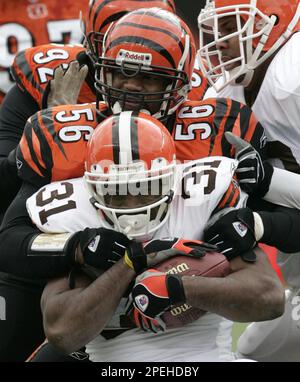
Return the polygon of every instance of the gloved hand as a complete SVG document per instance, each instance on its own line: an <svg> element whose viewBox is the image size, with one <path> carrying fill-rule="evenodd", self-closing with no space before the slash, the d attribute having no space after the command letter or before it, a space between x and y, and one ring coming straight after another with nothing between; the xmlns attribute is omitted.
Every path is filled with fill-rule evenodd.
<svg viewBox="0 0 300 382"><path fill-rule="evenodd" d="M104 228L85 228L85 229L74 234L68 242L67 254L71 259L72 264L80 262L79 263L91 266L103 270L107 270L125 255L126 248L130 245L131 241L123 234L116 231ZM76 254L79 248L82 254L82 259L76 258Z"/></svg>
<svg viewBox="0 0 300 382"><path fill-rule="evenodd" d="M255 225L259 226L260 222L262 224L261 219L257 213L253 213L251 209L247 208L236 209L228 208L213 216L208 222L204 231L204 237L206 241L217 246L220 252L222 253L230 260L240 255L245 261L255 261L255 257L254 253L249 251L254 248L257 242L262 235L261 231L255 233Z"/></svg>
<svg viewBox="0 0 300 382"><path fill-rule="evenodd" d="M88 68L86 64L80 67L78 61L72 61L66 71L62 66L56 67L53 78L50 83L50 91L47 100L47 107L51 107L61 105L77 104L78 97L83 83L85 79L88 72Z"/></svg>
<svg viewBox="0 0 300 382"><path fill-rule="evenodd" d="M137 274L148 268L152 267L157 264L171 257L179 255L185 255L199 258L204 256L208 252L216 251L216 247L198 240L191 240L175 238L168 238L166 239L155 239L145 243L141 243L132 241L124 258L127 265L136 271Z"/></svg>
<svg viewBox="0 0 300 382"><path fill-rule="evenodd" d="M131 292L129 299L129 308L131 304L140 312L140 317L136 311L135 314L135 318L141 322L136 324L140 324L142 329L147 330L149 329L153 331L165 330L165 324L160 316L172 306L181 303L185 303L186 299L181 277L177 275L160 272L155 269L148 269L136 278L135 284Z"/></svg>
<svg viewBox="0 0 300 382"><path fill-rule="evenodd" d="M225 132L225 136L227 140L235 149L235 157L239 162L236 173L241 189L249 194L256 192L261 197L267 194L273 173L273 167L267 162L263 162L259 154L250 143L237 136L230 132Z"/></svg>

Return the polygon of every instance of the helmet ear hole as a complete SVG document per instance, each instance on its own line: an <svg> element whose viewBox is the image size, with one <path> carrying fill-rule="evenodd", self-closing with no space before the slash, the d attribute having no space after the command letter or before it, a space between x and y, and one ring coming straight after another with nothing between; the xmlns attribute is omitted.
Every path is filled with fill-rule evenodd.
<svg viewBox="0 0 300 382"><path fill-rule="evenodd" d="M280 17L278 15L274 14L270 15L270 19L272 17L276 17L276 22L275 20L274 26L277 26L278 25L280 21Z"/></svg>

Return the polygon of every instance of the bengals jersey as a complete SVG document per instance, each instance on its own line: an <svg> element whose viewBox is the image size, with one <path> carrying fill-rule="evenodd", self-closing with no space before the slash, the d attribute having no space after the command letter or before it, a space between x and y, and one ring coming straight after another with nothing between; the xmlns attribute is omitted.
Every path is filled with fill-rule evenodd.
<svg viewBox="0 0 300 382"><path fill-rule="evenodd" d="M86 55L86 51L84 47L80 45L71 45L47 44L24 50L16 55L12 68L12 73L15 80L19 87L27 91L41 108L45 108L46 104L44 97L49 89L47 86L49 82L53 77L55 68L61 65L66 70L70 62L77 60L81 64L90 62ZM95 98L93 80L91 73L86 79L81 88L78 99L78 103L94 102Z"/></svg>
<svg viewBox="0 0 300 382"><path fill-rule="evenodd" d="M13 62L14 56L18 52L31 47L51 42L64 44L69 43L73 44L78 43L82 40L82 33L80 28L79 11L88 6L88 0L65 0L61 2L57 0L10 0L0 2L0 99L0 103L12 85L13 81L9 73L9 69Z"/></svg>
<svg viewBox="0 0 300 382"><path fill-rule="evenodd" d="M43 110L30 117L25 127L23 135L17 149L17 164L19 171L19 176L24 180L40 186L55 181L83 176L86 147L87 142L96 126L102 121L98 118L95 104L85 104L83 105L63 105ZM211 99L203 101L188 101L181 105L167 126L175 141L177 160L183 162L211 156L219 156L234 157L234 151L231 145L225 139L224 132L230 131L250 142L261 153L264 142L264 131L249 108L237 102L227 99ZM106 106L103 102L100 106L103 114L107 111Z"/></svg>
<svg viewBox="0 0 300 382"><path fill-rule="evenodd" d="M188 99L190 100L201 101L204 97L204 96L210 85L207 79L203 74L199 66L198 61L196 58L192 76L191 85L192 83L192 88L188 94Z"/></svg>
<svg viewBox="0 0 300 382"><path fill-rule="evenodd" d="M42 110L30 117L25 126L23 134L17 149L17 164L19 175L22 179L36 185L41 185L49 183L52 181L61 180L83 176L85 157L87 143L97 125L96 107L95 104L84 104L82 105L64 105Z"/></svg>
<svg viewBox="0 0 300 382"><path fill-rule="evenodd" d="M230 157L234 157L234 149L227 141L224 134L227 131L231 131L236 135L251 143L262 156L265 157L264 150L266 139L262 125L256 119L253 113L249 107L245 105L227 98L211 98L204 101L188 101L181 105L177 111L175 120L173 126L169 129L175 141L177 158L181 160L192 160L203 157L220 155Z"/></svg>
<svg viewBox="0 0 300 382"><path fill-rule="evenodd" d="M44 95L47 95L47 86L49 82L53 77L54 71L58 66L62 65L64 69L67 69L70 62L77 59L81 64L89 62L86 56L86 50L83 46L79 46L52 44L48 44L24 50L15 57L11 70L14 79L21 89L25 89L42 109L46 106L46 99L43 99ZM201 70L195 67L192 78L192 89L188 96L188 99L197 101L202 99L208 87L207 80L203 76ZM94 71L90 66L90 72L83 85L79 94L78 103L94 102L96 97L94 91Z"/></svg>

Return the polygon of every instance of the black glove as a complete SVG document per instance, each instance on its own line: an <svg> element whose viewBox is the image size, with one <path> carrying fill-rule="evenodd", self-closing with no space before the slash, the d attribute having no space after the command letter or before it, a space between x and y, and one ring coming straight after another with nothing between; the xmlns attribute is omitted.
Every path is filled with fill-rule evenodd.
<svg viewBox="0 0 300 382"><path fill-rule="evenodd" d="M255 261L256 259L255 255L252 251L248 252L257 244L254 231L255 223L253 212L248 208L234 209L230 208L224 210L212 217L208 222L204 231L204 239L210 243L216 245L221 253L229 260L230 260L240 255L245 261Z"/></svg>
<svg viewBox="0 0 300 382"><path fill-rule="evenodd" d="M268 162L262 161L260 155L250 143L237 136L230 132L226 132L225 136L227 140L235 149L235 157L239 162L236 174L238 181L242 190L250 194L255 192L256 196L263 197L268 192L273 173L273 167Z"/></svg>
<svg viewBox="0 0 300 382"><path fill-rule="evenodd" d="M171 257L179 255L183 255L201 258L208 252L212 252L216 251L216 247L198 240L190 240L175 238L168 238L166 239L155 239L145 243L141 243L132 241L125 256L125 261L128 266L135 270L137 274Z"/></svg>
<svg viewBox="0 0 300 382"><path fill-rule="evenodd" d="M116 231L104 228L86 228L82 231L80 231L73 235L68 244L67 252L70 257L73 264L76 263L75 255L78 245L80 246L85 264L102 270L107 270L125 255L126 249L132 241L125 236L125 235Z"/></svg>

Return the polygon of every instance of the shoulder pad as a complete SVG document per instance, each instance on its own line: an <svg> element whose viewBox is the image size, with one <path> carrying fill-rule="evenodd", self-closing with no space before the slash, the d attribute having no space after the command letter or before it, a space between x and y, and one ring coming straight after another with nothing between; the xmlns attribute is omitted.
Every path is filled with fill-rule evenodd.
<svg viewBox="0 0 300 382"><path fill-rule="evenodd" d="M84 172L84 167L87 143L98 123L97 121L95 105L89 104L84 104L80 105L63 105L43 110L30 117L27 122L20 142L17 148L17 159L18 173L20 178L37 186L41 186L52 181L63 180L82 176Z"/></svg>
<svg viewBox="0 0 300 382"><path fill-rule="evenodd" d="M210 156L224 156L234 158L235 152L233 146L227 142L224 133L230 131L249 142L259 151L261 151L261 145L260 141L263 134L262 126L258 123L251 109L247 106L227 98L213 98L200 101L186 101L179 107L176 113L176 117L172 132L176 147L177 159L182 161L187 160L194 160Z"/></svg>
<svg viewBox="0 0 300 382"><path fill-rule="evenodd" d="M89 200L89 196L85 188L84 183L82 178L77 178L64 181L51 183L43 187L37 192L27 199L26 204L27 210L32 221L41 231L51 233L75 232L83 229L86 227L97 227L101 226L102 217L92 205Z"/></svg>

